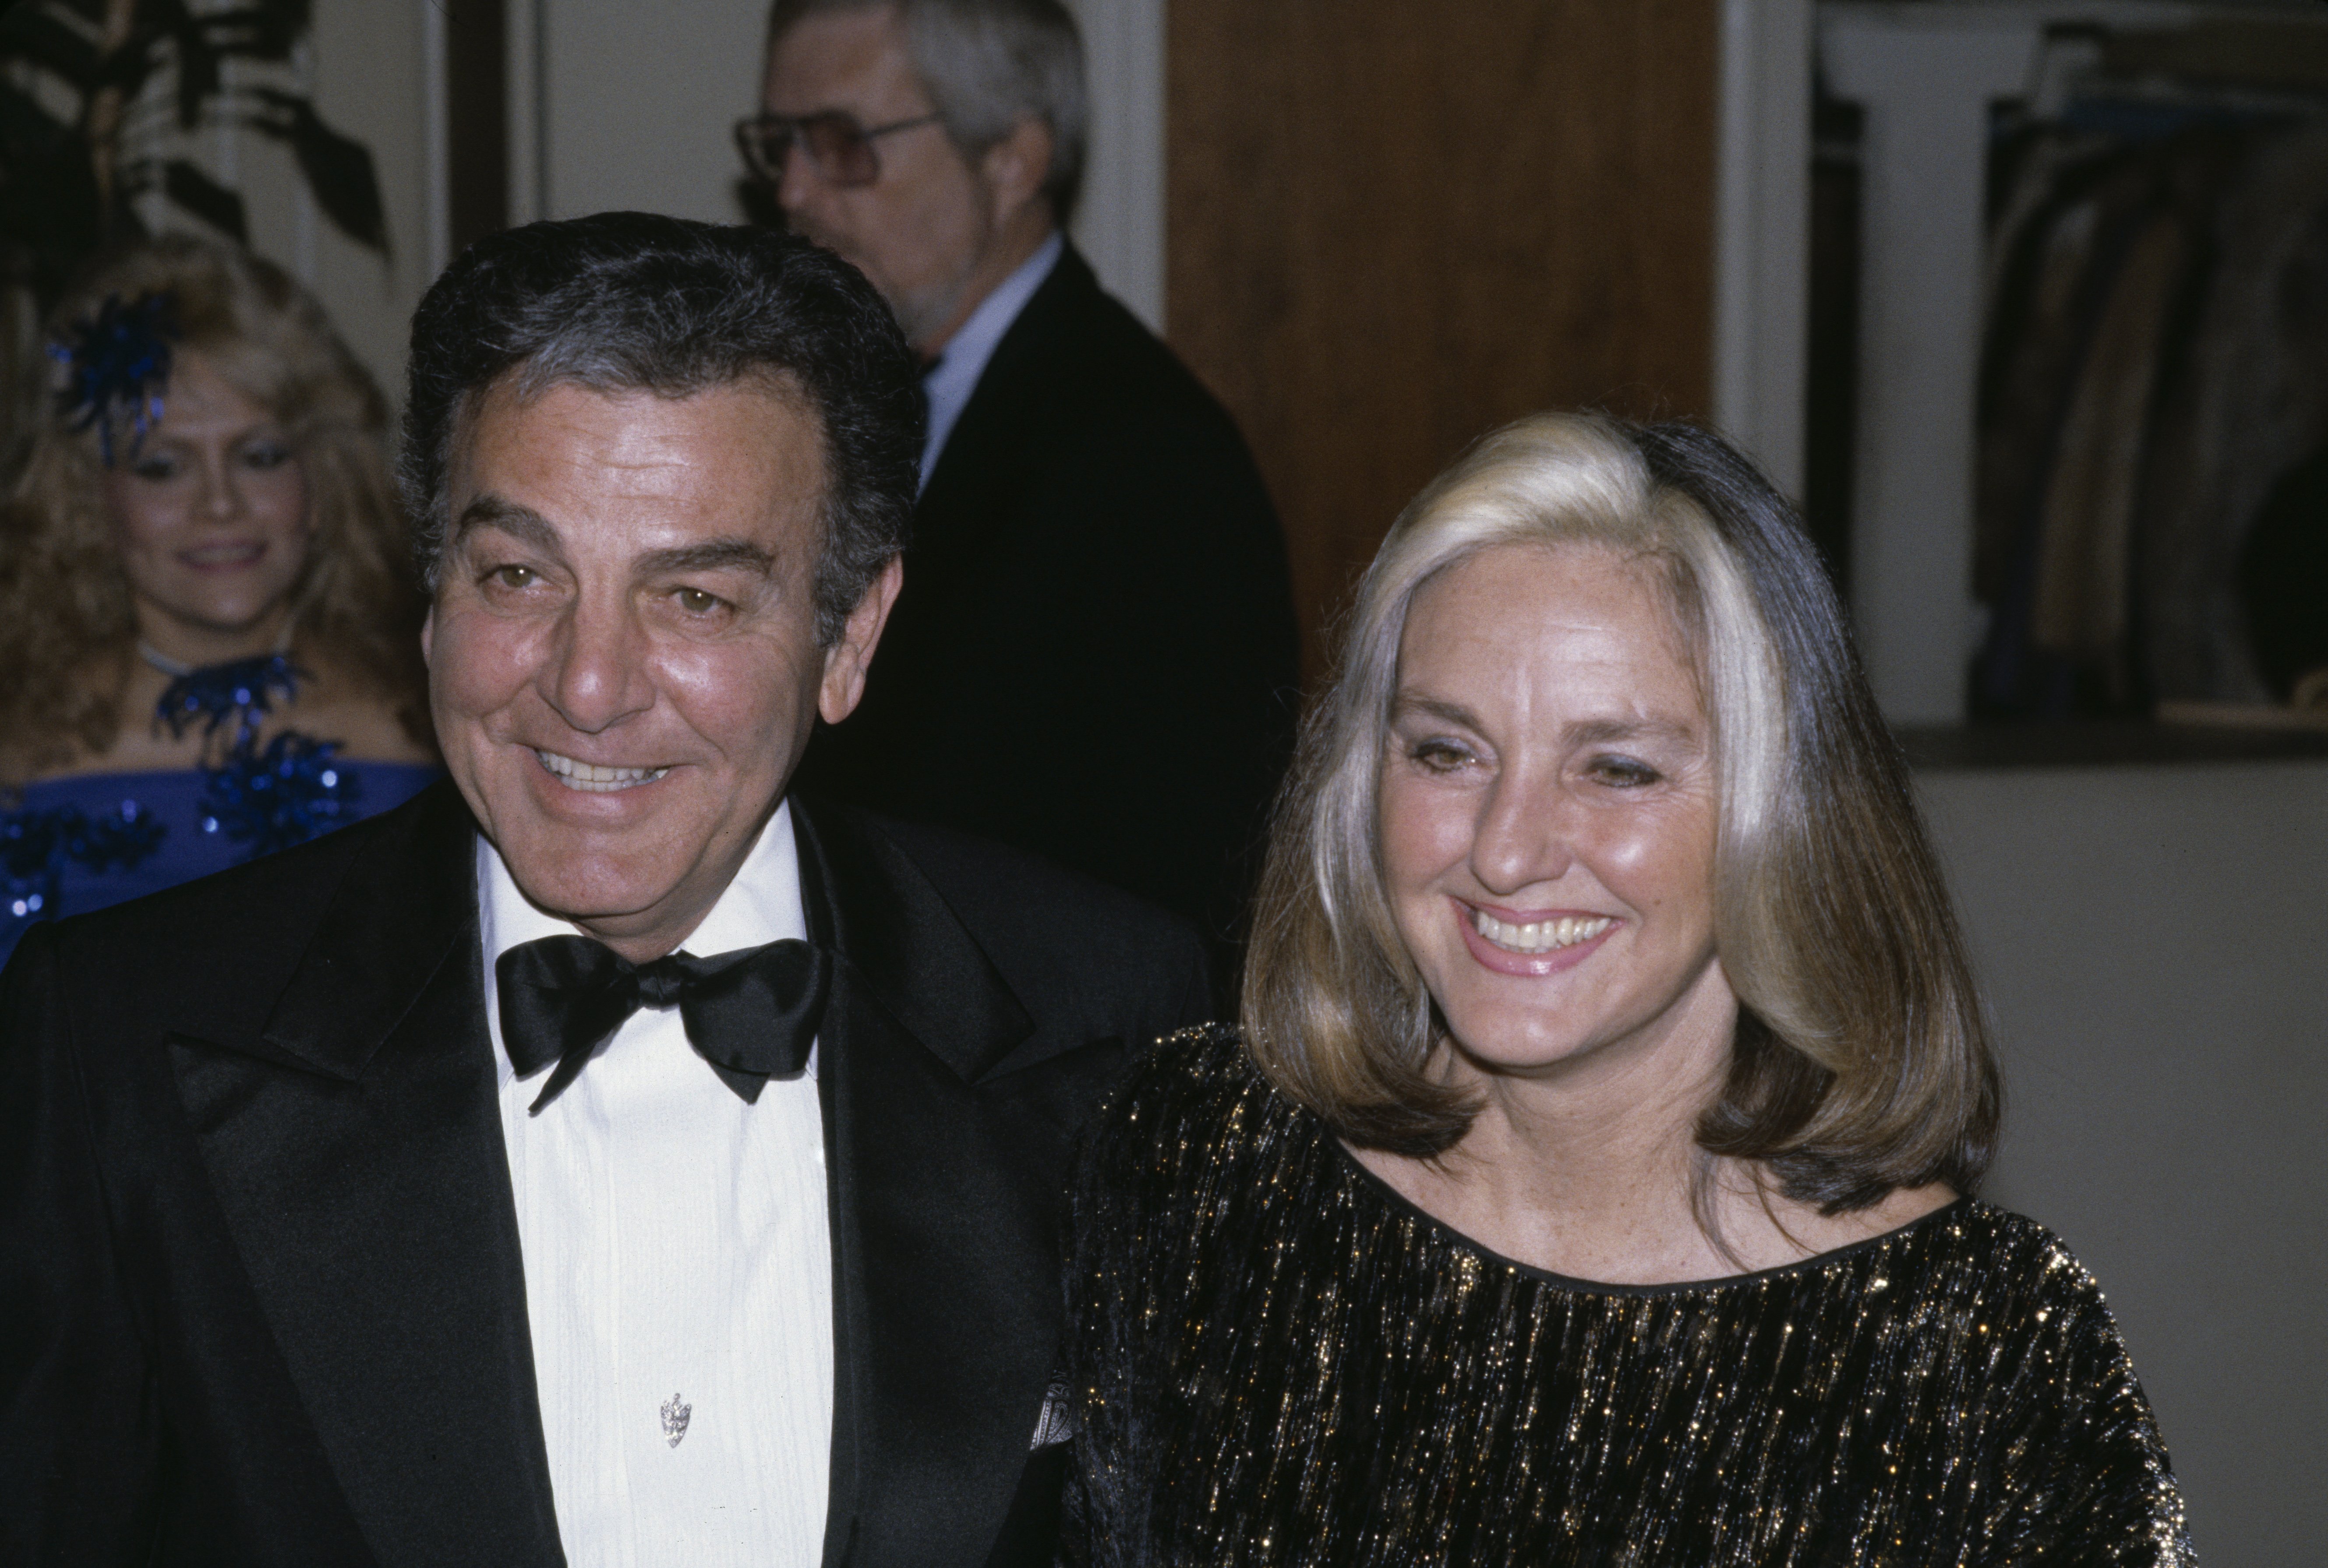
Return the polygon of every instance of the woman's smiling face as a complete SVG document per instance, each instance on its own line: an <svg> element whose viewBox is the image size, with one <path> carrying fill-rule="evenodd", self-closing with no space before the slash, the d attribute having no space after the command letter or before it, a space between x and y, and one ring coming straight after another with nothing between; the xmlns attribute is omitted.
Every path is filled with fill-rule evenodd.
<svg viewBox="0 0 2328 1568"><path fill-rule="evenodd" d="M1480 1069L1538 1075L1604 1053L1636 1054L1683 1035L1703 1046L1706 1029L1727 1031L1735 1005L1713 947L1713 872L1719 805L1713 739L1685 647L1656 568L1599 546L1496 546L1440 574L1414 596L1402 636L1396 691L1381 768L1378 832L1387 889L1399 930L1458 1045Z"/></svg>
<svg viewBox="0 0 2328 1568"><path fill-rule="evenodd" d="M307 485L298 456L276 417L223 381L198 352L181 351L165 391L161 419L103 477L103 493L137 607L141 632L150 639L174 646L183 637L211 639L254 632L263 638L305 573L310 537Z"/></svg>

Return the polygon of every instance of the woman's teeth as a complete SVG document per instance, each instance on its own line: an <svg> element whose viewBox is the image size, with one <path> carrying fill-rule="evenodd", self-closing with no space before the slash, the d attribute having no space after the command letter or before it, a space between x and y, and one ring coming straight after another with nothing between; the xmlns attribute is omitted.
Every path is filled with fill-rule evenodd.
<svg viewBox="0 0 2328 1568"><path fill-rule="evenodd" d="M1471 911L1476 930L1491 944L1505 950L1521 953L1541 953L1572 946L1597 936L1615 923L1611 917L1564 917L1525 924L1507 923L1477 909Z"/></svg>
<svg viewBox="0 0 2328 1568"><path fill-rule="evenodd" d="M535 753L543 767L567 788L585 792L614 792L658 779L668 771L668 768L604 767L585 763L536 748Z"/></svg>

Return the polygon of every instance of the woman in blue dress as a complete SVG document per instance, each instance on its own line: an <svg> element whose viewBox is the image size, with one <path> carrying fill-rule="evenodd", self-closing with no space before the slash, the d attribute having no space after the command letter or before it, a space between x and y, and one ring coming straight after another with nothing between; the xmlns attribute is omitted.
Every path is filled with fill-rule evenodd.
<svg viewBox="0 0 2328 1568"><path fill-rule="evenodd" d="M115 256L67 294L47 322L52 393L16 456L0 513L0 961L32 922L99 908L220 870L400 803L438 774L417 636L421 611L385 465L386 402L310 296L274 265L212 242L173 235Z"/></svg>

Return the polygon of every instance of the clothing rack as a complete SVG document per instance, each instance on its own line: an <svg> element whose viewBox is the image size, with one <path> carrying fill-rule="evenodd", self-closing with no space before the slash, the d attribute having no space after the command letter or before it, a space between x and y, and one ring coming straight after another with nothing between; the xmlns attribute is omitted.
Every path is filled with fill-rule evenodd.
<svg viewBox="0 0 2328 1568"><path fill-rule="evenodd" d="M2208 491L2212 525L2190 524L2191 499L2175 516L2184 549L2154 549L2164 491L2140 473L2178 365L2162 365L2157 325L2163 300L2187 304L2202 245L2188 214L2182 250L2154 236L2127 283L2149 294L2115 305L2116 331L2082 341L2109 349L2133 380L2071 353L2087 376L2052 378L2053 406L2014 378L2029 370L1997 316L2027 274L2012 223L2049 207L2041 194L1997 190L1991 171L2026 181L2071 145L2099 135L2098 115L2258 125L2302 117L2319 103L2307 73L2322 56L2286 39L2328 41L2321 6L2205 6L2166 0L1825 0L1817 21L1821 86L1861 111L1859 275L1849 509L1850 589L1878 696L1895 723L1954 723L1967 718L1976 690L1982 714L2130 713L2160 697L2260 701L2265 687L2237 643L2236 537L2254 508L2235 485ZM2277 449L2239 459L2251 483L2269 484ZM2200 609L2178 608L2184 582L2199 582ZM2251 48L2258 29L2277 30L2273 48ZM2015 439L2042 453L2013 462Z"/></svg>

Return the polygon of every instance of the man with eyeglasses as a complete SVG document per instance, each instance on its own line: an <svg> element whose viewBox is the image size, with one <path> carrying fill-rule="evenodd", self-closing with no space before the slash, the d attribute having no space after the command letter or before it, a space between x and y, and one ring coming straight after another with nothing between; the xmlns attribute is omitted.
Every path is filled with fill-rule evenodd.
<svg viewBox="0 0 2328 1568"><path fill-rule="evenodd" d="M1247 860L1289 742L1297 648L1282 539L1259 476L1231 419L1159 341L1106 294L1063 232L1083 171L1086 112L1080 40L1059 0L775 0L761 114L737 125L738 145L793 228L859 266L887 299L924 361L928 424L906 582L857 714L816 736L803 775L831 796L1011 842L1153 899L1225 938L1247 880Z"/></svg>

